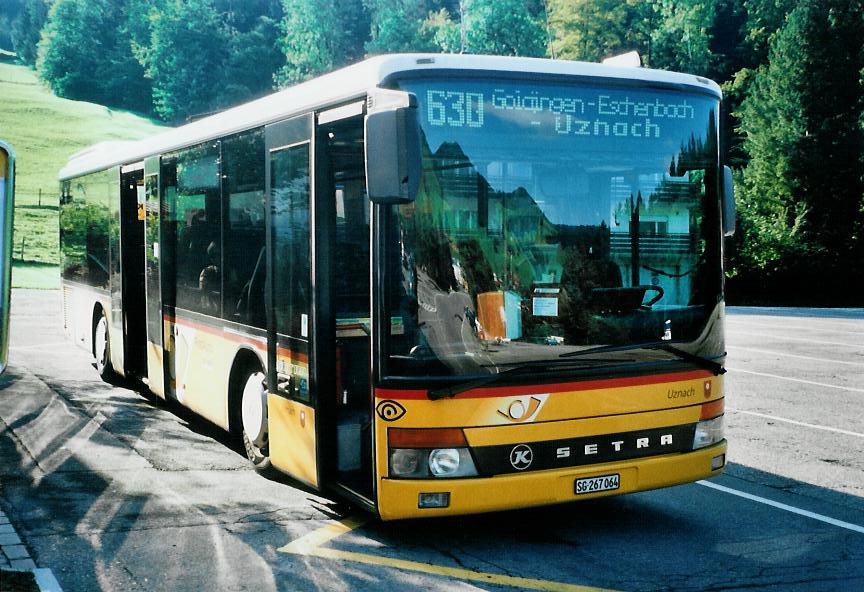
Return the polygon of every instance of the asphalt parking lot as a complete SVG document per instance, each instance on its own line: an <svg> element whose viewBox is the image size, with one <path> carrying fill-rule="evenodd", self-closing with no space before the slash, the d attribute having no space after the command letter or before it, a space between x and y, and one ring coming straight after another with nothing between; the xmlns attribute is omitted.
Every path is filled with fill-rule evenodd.
<svg viewBox="0 0 864 592"><path fill-rule="evenodd" d="M727 319L727 433L730 465L720 478L674 488L541 509L420 522L383 523L282 480L266 479L249 468L240 449L217 429L179 409L162 405L132 389L102 384L85 353L63 340L59 292L15 291L13 297L10 367L0 382L0 509L7 515L36 565L51 569L63 591L118 590L580 590L863 590L864 582L864 310L729 309Z"/></svg>

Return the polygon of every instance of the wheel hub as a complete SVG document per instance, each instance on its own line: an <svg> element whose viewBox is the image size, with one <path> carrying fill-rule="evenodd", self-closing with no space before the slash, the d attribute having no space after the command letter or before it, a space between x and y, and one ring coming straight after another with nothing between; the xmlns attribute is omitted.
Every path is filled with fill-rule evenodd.
<svg viewBox="0 0 864 592"><path fill-rule="evenodd" d="M104 317L99 320L95 334L95 339L94 350L97 361L101 364L105 364L107 356L107 323Z"/></svg>
<svg viewBox="0 0 864 592"><path fill-rule="evenodd" d="M264 373L258 372L249 376L244 387L242 398L241 411L243 428L248 438L254 446L261 448L267 444L267 419L266 390L264 386Z"/></svg>

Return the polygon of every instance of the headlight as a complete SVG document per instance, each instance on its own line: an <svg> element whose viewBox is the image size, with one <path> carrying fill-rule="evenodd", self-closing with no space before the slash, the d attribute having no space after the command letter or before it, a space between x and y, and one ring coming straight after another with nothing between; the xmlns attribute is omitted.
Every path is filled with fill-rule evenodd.
<svg viewBox="0 0 864 592"><path fill-rule="evenodd" d="M724 435L723 415L712 419L701 421L697 423L692 446L693 450L703 448L718 443L723 439Z"/></svg>
<svg viewBox="0 0 864 592"><path fill-rule="evenodd" d="M391 478L427 478L434 477L447 478L477 476L477 471L472 457L468 448L442 448L438 449L418 448L404 449L392 448L389 454L389 473Z"/></svg>
<svg viewBox="0 0 864 592"><path fill-rule="evenodd" d="M458 472L460 465L460 458L458 449L449 448L444 449L433 449L429 456L429 467L433 475L440 477L453 475Z"/></svg>
<svg viewBox="0 0 864 592"><path fill-rule="evenodd" d="M391 451L390 460L390 473L396 476L413 476L417 474L424 465L421 461L424 457L422 449L397 449Z"/></svg>

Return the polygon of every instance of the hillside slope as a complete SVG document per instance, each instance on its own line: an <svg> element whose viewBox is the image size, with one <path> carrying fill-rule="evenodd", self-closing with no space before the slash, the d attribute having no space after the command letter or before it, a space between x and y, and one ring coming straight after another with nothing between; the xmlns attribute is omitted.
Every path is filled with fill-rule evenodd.
<svg viewBox="0 0 864 592"><path fill-rule="evenodd" d="M100 141L138 139L164 130L156 122L127 112L113 110L101 105L58 98L39 82L34 72L24 66L0 62L0 137L13 146L17 156L15 230L13 254L15 259L52 264L58 263L57 196L57 174L71 154ZM38 206L40 189L42 207Z"/></svg>

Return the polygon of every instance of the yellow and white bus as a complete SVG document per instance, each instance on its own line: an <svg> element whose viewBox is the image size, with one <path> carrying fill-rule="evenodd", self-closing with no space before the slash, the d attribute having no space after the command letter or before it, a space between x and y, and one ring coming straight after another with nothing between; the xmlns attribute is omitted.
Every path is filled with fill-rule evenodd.
<svg viewBox="0 0 864 592"><path fill-rule="evenodd" d="M0 139L0 373L4 372L8 362L9 324L12 253L13 244L12 237L13 233L15 153L7 143Z"/></svg>
<svg viewBox="0 0 864 592"><path fill-rule="evenodd" d="M242 438L250 460L391 519L504 510L658 488L717 475L725 465L723 426L723 238L735 228L730 174L720 163L718 137L720 90L714 82L690 75L608 65L507 57L414 54L380 56L139 142L99 145L73 156L61 172L60 225L65 321L67 334L94 354L99 372L139 378L158 396L174 400Z"/></svg>

